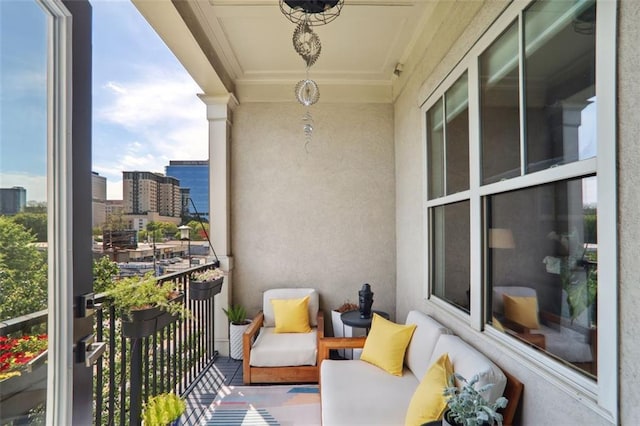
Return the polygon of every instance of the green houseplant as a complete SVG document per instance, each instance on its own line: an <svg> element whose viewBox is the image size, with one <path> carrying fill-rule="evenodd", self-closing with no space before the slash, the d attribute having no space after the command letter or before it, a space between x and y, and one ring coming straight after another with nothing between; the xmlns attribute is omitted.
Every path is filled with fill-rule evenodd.
<svg viewBox="0 0 640 426"><path fill-rule="evenodd" d="M186 409L186 402L173 393L163 393L150 398L148 402L145 405L142 414L142 418L144 426L162 426L174 424L185 411Z"/></svg>
<svg viewBox="0 0 640 426"><path fill-rule="evenodd" d="M245 330L249 325L252 322L246 318L247 314L246 310L242 305L236 304L231 304L228 309L222 309L228 318L230 323L229 328L230 357L237 360L243 360L243 345L242 336Z"/></svg>
<svg viewBox="0 0 640 426"><path fill-rule="evenodd" d="M481 395L493 386L493 384L488 384L476 389L475 386L479 379L477 375L468 381L462 376L454 372L449 378L449 384L445 388L443 393L447 400L448 407L443 419L443 424L466 426L494 425L497 424L501 426L503 417L497 410L506 407L508 400L503 397L499 397L492 405ZM462 387L457 387L455 383L456 378L462 383Z"/></svg>

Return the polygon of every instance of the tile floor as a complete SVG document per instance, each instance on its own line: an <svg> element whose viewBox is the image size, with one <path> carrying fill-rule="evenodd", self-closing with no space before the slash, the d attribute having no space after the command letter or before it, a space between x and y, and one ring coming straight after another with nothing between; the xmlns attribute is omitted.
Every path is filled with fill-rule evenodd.
<svg viewBox="0 0 640 426"><path fill-rule="evenodd" d="M213 364L199 379L189 393L185 396L187 405L186 413L181 420L181 425L198 425L205 419L204 415L207 409L215 399L221 386L225 385L238 386L243 385L242 370L242 361L236 360L226 357L218 356Z"/></svg>

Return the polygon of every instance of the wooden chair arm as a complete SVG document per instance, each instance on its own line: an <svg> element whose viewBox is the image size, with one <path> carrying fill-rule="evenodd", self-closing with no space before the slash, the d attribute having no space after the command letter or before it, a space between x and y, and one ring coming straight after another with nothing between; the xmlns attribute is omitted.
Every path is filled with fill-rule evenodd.
<svg viewBox="0 0 640 426"><path fill-rule="evenodd" d="M319 363L326 359L329 359L329 355L330 349L346 349L363 348L367 337L355 337L347 338L325 337L320 340L319 347Z"/></svg>
<svg viewBox="0 0 640 426"><path fill-rule="evenodd" d="M500 410L503 416L503 426L512 426L515 421L516 414L523 390L524 386L519 380L507 372L503 370L503 372L507 378L507 382L505 388L504 395L508 400L508 404L504 409Z"/></svg>
<svg viewBox="0 0 640 426"><path fill-rule="evenodd" d="M324 315L323 311L319 310L317 316L317 331L318 339L320 339L324 337L324 330L325 326L324 321Z"/></svg>

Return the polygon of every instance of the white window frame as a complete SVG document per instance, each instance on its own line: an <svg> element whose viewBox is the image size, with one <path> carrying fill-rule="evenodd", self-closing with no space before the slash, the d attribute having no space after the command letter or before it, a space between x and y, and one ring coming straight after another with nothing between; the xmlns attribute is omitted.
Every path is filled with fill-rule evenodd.
<svg viewBox="0 0 640 426"><path fill-rule="evenodd" d="M617 2L609 0L597 0L596 57L597 125L597 157L560 166L481 186L480 155L479 91L478 64L480 56L514 20L521 19L523 11L534 1L530 0L515 0L496 20L443 81L426 97L421 105L424 171L423 210L426 255L424 293L426 300L444 314L457 318L479 332L483 331L487 339L504 349L506 353L580 401L603 417L613 422L618 423L618 307L617 236L616 119L616 22ZM485 322L483 312L483 287L482 204L484 196L587 175L597 173L598 211L598 312L607 313L598 317L598 361L597 382L532 348L499 332ZM465 71L469 73L469 150L470 190L432 200L428 200L427 141L426 113ZM471 313L467 314L445 301L431 294L431 253L429 212L432 207L448 204L463 199L470 199L470 273ZM523 111L519 116L522 123Z"/></svg>
<svg viewBox="0 0 640 426"><path fill-rule="evenodd" d="M48 357L46 424L72 424L73 378L73 289L72 194L72 164L71 131L72 103L71 99L72 57L72 15L60 0L36 0L47 16L47 204L48 226Z"/></svg>

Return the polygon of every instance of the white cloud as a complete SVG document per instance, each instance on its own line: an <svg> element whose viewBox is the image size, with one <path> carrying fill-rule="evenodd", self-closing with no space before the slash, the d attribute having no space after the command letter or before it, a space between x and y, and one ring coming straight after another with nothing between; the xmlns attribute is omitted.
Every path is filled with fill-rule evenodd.
<svg viewBox="0 0 640 426"><path fill-rule="evenodd" d="M102 153L99 158L94 157L93 170L108 178L108 198L112 199L109 193L121 196L121 187L122 171L131 170L150 171L164 173L164 167L172 160L204 160L208 158L208 122L206 118L206 107L196 95L201 90L186 73L166 75L161 68L146 68L145 80L123 81L111 81L103 85L101 96L94 96L94 102L99 98L107 100L101 105L95 105L96 112L95 117L96 122L114 128L119 128L122 134L130 135L131 140L111 140L99 141L94 139L95 150ZM96 147L98 143L108 144L108 147ZM119 189L115 188L119 180Z"/></svg>
<svg viewBox="0 0 640 426"><path fill-rule="evenodd" d="M4 188L10 188L16 186L24 187L26 190L26 197L27 201L46 201L47 197L47 185L46 176L41 176L18 173L0 173L0 186Z"/></svg>

